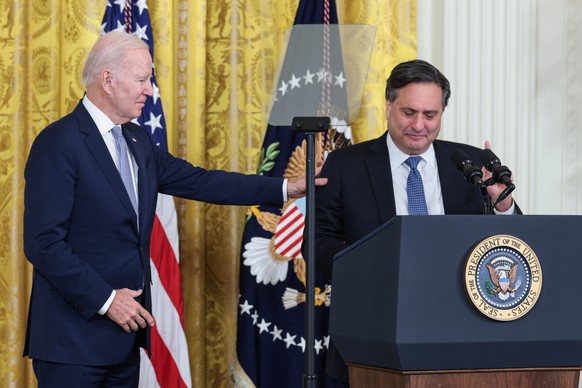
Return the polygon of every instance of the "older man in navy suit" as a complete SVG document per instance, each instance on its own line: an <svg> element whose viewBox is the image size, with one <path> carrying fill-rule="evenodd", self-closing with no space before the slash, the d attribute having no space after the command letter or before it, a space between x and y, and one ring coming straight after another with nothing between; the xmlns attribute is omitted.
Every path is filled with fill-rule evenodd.
<svg viewBox="0 0 582 388"><path fill-rule="evenodd" d="M149 329L155 322L149 311L151 306L149 246L158 193L218 204L246 205L261 204L280 206L286 199L304 195L305 179L289 180L202 169L159 149L153 142L146 130L130 121L140 115L147 97L152 95L151 75L152 61L147 45L135 36L121 32L111 32L99 38L89 54L83 73L86 95L73 112L45 128L34 141L25 170L24 250L27 258L34 266L32 289L24 355L33 359L33 367L40 387L136 387L139 379L139 347L149 347ZM326 179L318 179L315 184L324 184Z"/></svg>
<svg viewBox="0 0 582 388"><path fill-rule="evenodd" d="M386 90L386 114L388 131L379 138L332 152L326 161L319 176L329 178L329 184L317 188L316 205L316 258L318 268L328 279L332 278L333 256L397 215L422 214L483 214L483 198L479 188L467 183L463 175L451 161L454 152L460 150L476 162L482 150L465 144L436 140L441 128L441 118L451 94L449 82L443 74L431 64L421 60L413 60L401 63L395 67L387 81ZM521 212L510 195L498 202L500 195L506 187L499 183L486 187L497 214L513 214ZM332 347L328 361L328 373L347 382L347 370L341 361L333 358L337 355ZM420 177L421 201L410 188L414 174ZM483 169L483 180L490 178L492 173ZM408 159L415 159L414 170L408 163ZM418 236L420 244L424 236ZM486 142L486 149L491 146Z"/></svg>

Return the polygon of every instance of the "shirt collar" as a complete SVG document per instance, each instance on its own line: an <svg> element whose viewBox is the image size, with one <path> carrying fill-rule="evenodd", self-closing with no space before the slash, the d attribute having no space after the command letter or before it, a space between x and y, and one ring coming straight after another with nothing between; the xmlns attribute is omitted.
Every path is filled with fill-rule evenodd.
<svg viewBox="0 0 582 388"><path fill-rule="evenodd" d="M85 95L82 101L83 104L94 121L99 131L102 135L110 131L113 127L115 125L109 117L93 104L86 95Z"/></svg>

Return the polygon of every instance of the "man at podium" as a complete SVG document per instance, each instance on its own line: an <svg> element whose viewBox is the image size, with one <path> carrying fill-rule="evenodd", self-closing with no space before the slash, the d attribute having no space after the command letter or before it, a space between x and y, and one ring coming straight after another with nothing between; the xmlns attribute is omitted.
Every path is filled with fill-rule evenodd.
<svg viewBox="0 0 582 388"><path fill-rule="evenodd" d="M332 152L328 157L319 176L328 178L328 185L316 188L316 266L328 279L332 279L333 256L397 215L483 214L484 195L490 197L494 214L508 215L521 213L507 189L507 183L497 182L487 186L485 195L478 185L469 184L453 161L455 152L465 156L463 161L470 164L482 158L483 150L469 145L436 139L441 129L441 118L451 94L449 81L437 68L423 60L413 60L397 64L386 82L386 107L387 131L381 137ZM328 373L347 382L347 369L337 353L338 360L334 360L334 349L330 348L328 359ZM482 167L480 185L494 174ZM420 242L424 236L418 236ZM486 142L487 149L491 146Z"/></svg>

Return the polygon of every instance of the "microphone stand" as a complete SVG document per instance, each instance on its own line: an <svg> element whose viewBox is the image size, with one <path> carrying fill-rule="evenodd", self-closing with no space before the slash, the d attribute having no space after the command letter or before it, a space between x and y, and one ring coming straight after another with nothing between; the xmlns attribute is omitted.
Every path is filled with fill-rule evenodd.
<svg viewBox="0 0 582 388"><path fill-rule="evenodd" d="M493 214L493 207L491 199L487 191L487 184L483 183L479 185L479 186L481 193L482 198L482 202L483 214Z"/></svg>
<svg viewBox="0 0 582 388"><path fill-rule="evenodd" d="M306 255L305 259L306 263L306 295L305 318L306 347L305 352L305 370L303 384L304 388L317 388L317 376L315 373L315 256L315 148L315 137L318 132L325 132L329 128L330 122L330 117L294 117L292 121L292 127L297 131L305 132L307 146L306 161L306 220L305 224L306 232Z"/></svg>

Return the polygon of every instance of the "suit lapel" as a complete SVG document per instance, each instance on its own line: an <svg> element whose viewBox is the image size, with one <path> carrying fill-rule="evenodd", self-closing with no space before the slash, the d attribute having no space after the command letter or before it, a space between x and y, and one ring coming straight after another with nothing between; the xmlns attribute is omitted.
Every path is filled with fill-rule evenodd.
<svg viewBox="0 0 582 388"><path fill-rule="evenodd" d="M140 148L140 138L134 134L134 128L128 125L123 125L123 131L128 147L134 158L137 166L137 191L139 215L139 231L145 230L145 223L147 219L149 204L152 200L148 196L148 183L144 156Z"/></svg>
<svg viewBox="0 0 582 388"><path fill-rule="evenodd" d="M389 221L396 213L392 179L391 170L386 141L387 132L384 135L373 141L370 147L370 155L366 160L366 164L374 193L381 218L383 223Z"/></svg>
<svg viewBox="0 0 582 388"><path fill-rule="evenodd" d="M124 185L122 180L102 136L90 115L81 103L75 108L75 114L79 117L80 125L80 130L87 135L85 142L89 152L93 157L106 178L119 198L121 203L128 213L132 216L132 220L137 231L137 222L136 215Z"/></svg>

